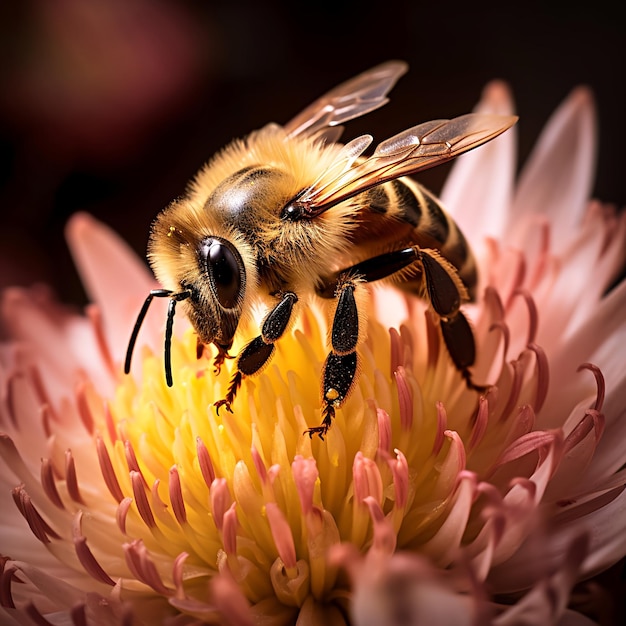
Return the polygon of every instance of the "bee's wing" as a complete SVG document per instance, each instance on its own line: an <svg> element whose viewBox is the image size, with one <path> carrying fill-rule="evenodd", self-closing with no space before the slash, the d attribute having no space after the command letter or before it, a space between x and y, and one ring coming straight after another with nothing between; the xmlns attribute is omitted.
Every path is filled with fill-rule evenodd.
<svg viewBox="0 0 626 626"><path fill-rule="evenodd" d="M408 69L407 64L401 61L389 61L368 70L334 88L311 104L303 111L284 126L289 138L300 135L311 136L329 127L333 127L377 109L388 102L386 96L396 82Z"/></svg>
<svg viewBox="0 0 626 626"><path fill-rule="evenodd" d="M333 163L318 179L314 184L298 197L297 203L303 207L306 215L313 217L335 205L372 187L405 175L409 175L447 161L494 138L512 126L517 120L517 116L504 116L492 114L468 114L449 120L436 120L424 123L406 130L380 143L371 156L359 162L357 160L373 139L368 135L358 137L344 146Z"/></svg>

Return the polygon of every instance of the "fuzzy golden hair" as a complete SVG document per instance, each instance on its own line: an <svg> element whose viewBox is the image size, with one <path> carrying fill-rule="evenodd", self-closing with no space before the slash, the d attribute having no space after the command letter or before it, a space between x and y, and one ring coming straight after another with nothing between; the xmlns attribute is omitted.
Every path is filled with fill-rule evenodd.
<svg viewBox="0 0 626 626"><path fill-rule="evenodd" d="M234 141L205 165L191 182L185 196L175 201L157 217L153 225L148 250L149 260L158 279L165 287L174 291L180 290L180 282L190 280L198 271L194 248L204 237L215 236L231 241L238 250L244 262L248 286L253 287L255 294L263 299L267 294L255 291L259 286L256 262L262 260L269 262L279 257L290 270L289 281L295 289L311 290L311 276L318 276L329 268L329 260L348 254L348 235L357 225L354 208L351 202L345 202L315 220L296 223L280 220L280 211L287 202L316 181L333 162L340 147L307 138L288 138L281 127L271 124L241 140ZM234 174L246 168L256 166L275 168L283 174L251 210L255 213L249 218L254 224L255 243L235 228L225 215L213 209L211 199L215 191L225 185ZM246 309L248 301L241 304Z"/></svg>

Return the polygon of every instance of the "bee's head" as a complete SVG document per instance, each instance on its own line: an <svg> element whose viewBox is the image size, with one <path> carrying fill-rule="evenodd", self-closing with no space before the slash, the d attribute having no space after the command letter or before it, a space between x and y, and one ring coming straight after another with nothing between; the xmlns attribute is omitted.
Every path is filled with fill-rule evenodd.
<svg viewBox="0 0 626 626"><path fill-rule="evenodd" d="M195 330L201 344L214 344L222 354L229 350L241 319L250 308L247 301L250 297L248 286L256 281L256 271L252 250L241 235L219 223L207 221L206 213L196 211L184 201L175 202L158 216L153 225L148 246L148 258L158 280L164 288L155 290L150 293L140 313L132 335L127 354L126 370L130 370L130 358L139 329L153 296L170 298L165 335L166 378L171 385L170 346L176 304L180 304Z"/></svg>

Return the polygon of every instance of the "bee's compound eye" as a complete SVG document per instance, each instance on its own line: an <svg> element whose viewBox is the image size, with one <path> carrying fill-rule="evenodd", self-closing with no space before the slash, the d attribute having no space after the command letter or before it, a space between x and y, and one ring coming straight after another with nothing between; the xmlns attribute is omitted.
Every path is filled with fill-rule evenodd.
<svg viewBox="0 0 626 626"><path fill-rule="evenodd" d="M203 242L202 251L215 293L221 306L227 309L233 308L236 304L242 285L242 276L243 264L238 254L227 244L217 239L211 239Z"/></svg>

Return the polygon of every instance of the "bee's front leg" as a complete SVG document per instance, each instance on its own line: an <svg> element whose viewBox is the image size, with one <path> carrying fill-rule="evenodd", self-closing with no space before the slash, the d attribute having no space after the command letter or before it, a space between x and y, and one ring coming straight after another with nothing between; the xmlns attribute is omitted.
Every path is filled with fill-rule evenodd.
<svg viewBox="0 0 626 626"><path fill-rule="evenodd" d="M219 375L221 368L225 361L225 360L235 358L230 355L228 351L233 343L227 346L217 343L214 344L217 349L217 353L213 360L214 374ZM197 336L196 349L196 358L201 359L204 355L205 344L202 341L199 336Z"/></svg>
<svg viewBox="0 0 626 626"><path fill-rule="evenodd" d="M237 369L232 378L225 398L213 403L217 411L224 405L228 411L232 412L231 405L244 377L253 375L258 373L266 366L274 352L274 344L285 332L291 319L294 305L299 300L294 292L285 292L280 295L280 300L266 317L262 325L261 334L248 343L237 356Z"/></svg>
<svg viewBox="0 0 626 626"><path fill-rule="evenodd" d="M352 278L343 278L338 283L336 292L337 300L337 307L334 315L330 338L332 350L324 363L322 383L323 420L320 426L311 428L306 431L311 438L316 433L322 440L331 425L337 408L343 403L353 386L358 366L358 356L356 350L359 340L359 318L355 293L360 284Z"/></svg>

